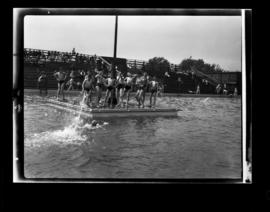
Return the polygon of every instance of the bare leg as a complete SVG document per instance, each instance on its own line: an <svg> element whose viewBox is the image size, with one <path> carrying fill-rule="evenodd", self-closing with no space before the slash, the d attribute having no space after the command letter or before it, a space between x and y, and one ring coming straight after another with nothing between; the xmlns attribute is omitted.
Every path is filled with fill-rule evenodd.
<svg viewBox="0 0 270 212"><path fill-rule="evenodd" d="M128 108L129 99L130 95L130 90L128 90L127 93L126 108Z"/></svg>
<svg viewBox="0 0 270 212"><path fill-rule="evenodd" d="M64 100L65 99L64 94L64 83L62 83L60 88L62 93L63 99Z"/></svg>
<svg viewBox="0 0 270 212"><path fill-rule="evenodd" d="M86 94L85 90L84 92L83 90L83 98L81 102L83 104L85 104Z"/></svg>
<svg viewBox="0 0 270 212"><path fill-rule="evenodd" d="M92 91L90 90L88 94L88 100L91 105L92 99Z"/></svg>
<svg viewBox="0 0 270 212"><path fill-rule="evenodd" d="M140 104L140 90L137 90L137 92L135 96L136 99L138 103L138 107Z"/></svg>
<svg viewBox="0 0 270 212"><path fill-rule="evenodd" d="M71 82L67 90L68 91L70 91L72 87L72 86Z"/></svg>
<svg viewBox="0 0 270 212"><path fill-rule="evenodd" d="M143 88L142 93L142 106L144 109L145 96L145 90Z"/></svg>
<svg viewBox="0 0 270 212"><path fill-rule="evenodd" d="M106 106L104 105L108 102L107 101L109 94L109 90L107 88L106 92L103 106Z"/></svg>
<svg viewBox="0 0 270 212"><path fill-rule="evenodd" d="M123 104L124 90L122 87L120 90L120 106L124 105Z"/></svg>
<svg viewBox="0 0 270 212"><path fill-rule="evenodd" d="M98 86L96 86L97 98L96 104L98 107L99 102L101 98L101 88Z"/></svg>
<svg viewBox="0 0 270 212"><path fill-rule="evenodd" d="M61 85L58 83L57 98L58 99L59 99L60 89L61 89Z"/></svg>
<svg viewBox="0 0 270 212"><path fill-rule="evenodd" d="M90 106L90 103L89 105L90 102L89 103L90 98L90 91L88 92L86 92L86 105Z"/></svg>
<svg viewBox="0 0 270 212"><path fill-rule="evenodd" d="M117 101L118 102L119 102L119 98L120 94L118 93L120 93L120 89L116 88L115 90L115 94Z"/></svg>
<svg viewBox="0 0 270 212"><path fill-rule="evenodd" d="M142 103L142 90L139 90L138 101L138 107L140 107Z"/></svg>
<svg viewBox="0 0 270 212"><path fill-rule="evenodd" d="M150 98L150 107L152 107L152 101L153 93L151 91Z"/></svg>
<svg viewBox="0 0 270 212"><path fill-rule="evenodd" d="M157 93L155 91L154 96L154 108L156 105L156 99Z"/></svg>
<svg viewBox="0 0 270 212"><path fill-rule="evenodd" d="M112 89L109 93L110 104L109 102L109 107L111 108L115 107L114 106L113 100L114 101L112 97L113 97L113 92L115 92L114 88L113 91Z"/></svg>
<svg viewBox="0 0 270 212"><path fill-rule="evenodd" d="M117 100L118 104L115 106L120 106L121 107L123 103L123 100L124 90L125 89L121 88L119 90L119 96Z"/></svg>

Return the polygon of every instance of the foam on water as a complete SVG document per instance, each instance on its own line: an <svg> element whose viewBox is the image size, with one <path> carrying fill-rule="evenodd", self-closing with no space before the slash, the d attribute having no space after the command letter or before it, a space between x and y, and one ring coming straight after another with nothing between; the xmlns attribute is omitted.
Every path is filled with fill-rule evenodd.
<svg viewBox="0 0 270 212"><path fill-rule="evenodd" d="M55 145L59 145L76 144L80 145L88 139L89 134L88 132L86 136L85 130L95 130L103 127L109 124L110 123L106 122L99 124L99 122L96 126L92 126L89 122L91 120L86 120L80 117L80 115L73 119L69 125L64 127L64 129L60 129L51 131L47 131L39 133L36 133L30 136L25 138L25 145L28 147L37 147Z"/></svg>

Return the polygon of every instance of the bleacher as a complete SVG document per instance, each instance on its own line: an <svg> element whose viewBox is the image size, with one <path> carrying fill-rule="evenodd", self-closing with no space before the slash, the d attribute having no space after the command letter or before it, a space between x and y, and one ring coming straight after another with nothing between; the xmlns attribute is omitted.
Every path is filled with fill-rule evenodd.
<svg viewBox="0 0 270 212"><path fill-rule="evenodd" d="M55 78L53 75L54 71L61 69L68 72L68 76L66 79L67 82L70 78L69 75L72 69L78 75L78 70L82 70L85 72L92 71L96 68L100 70L100 69L104 69L107 73L110 68L110 63L112 59L109 57L102 57L95 55L91 55L81 54L73 52L64 52L43 50L31 49L24 49L24 88L37 88L37 80L43 70L46 73L48 81L48 89L57 89L57 83ZM126 72L126 59L118 58L117 57L116 64L120 70ZM78 76L75 79L76 82L82 83L82 79ZM109 60L110 62L106 61Z"/></svg>
<svg viewBox="0 0 270 212"><path fill-rule="evenodd" d="M69 74L71 70L74 70L76 75L78 70L84 70L85 73L89 70L93 71L95 68L102 69L107 73L113 61L112 57L92 55L80 54L74 51L70 52L64 52L43 50L31 49L24 49L24 88L37 88L37 80L43 70L47 75L49 89L57 89L57 82L53 75L54 71L61 68L69 73L66 81L70 80ZM200 93L205 94L214 94L216 86L220 83L227 83L228 80L219 82L219 80L224 74L229 76L231 73L216 73L220 76L215 76L212 74L206 74L197 69L187 70L180 70L179 65L171 64L168 68L170 77L164 75L163 79L158 79L164 84L164 92L173 93L195 93L197 86L200 85ZM138 71L147 71L145 68L147 64L147 61L126 59L122 58L116 58L115 64L121 72L125 73L128 71L132 73L138 73ZM228 83L229 92L233 92L232 91L236 85L239 92L241 88L241 73L237 73L233 83ZM81 78L78 76L76 82L82 82Z"/></svg>

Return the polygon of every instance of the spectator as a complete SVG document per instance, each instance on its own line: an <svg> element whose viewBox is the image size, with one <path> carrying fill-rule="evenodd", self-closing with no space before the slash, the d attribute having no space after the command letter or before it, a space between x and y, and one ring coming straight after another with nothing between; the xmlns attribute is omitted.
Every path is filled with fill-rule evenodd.
<svg viewBox="0 0 270 212"><path fill-rule="evenodd" d="M234 97L238 96L238 91L236 87L235 87L233 96L236 96Z"/></svg>
<svg viewBox="0 0 270 212"><path fill-rule="evenodd" d="M68 91L72 89L72 90L76 89L74 87L75 83L76 85L75 78L76 77L74 71L73 69L70 74L69 86L67 90L68 90Z"/></svg>
<svg viewBox="0 0 270 212"><path fill-rule="evenodd" d="M228 94L228 92L226 84L224 84L223 87L223 94L226 95Z"/></svg>
<svg viewBox="0 0 270 212"><path fill-rule="evenodd" d="M219 83L216 88L216 93L219 94L220 94L221 90L221 85Z"/></svg>
<svg viewBox="0 0 270 212"><path fill-rule="evenodd" d="M193 71L192 70L191 75L192 80L194 80L195 76L195 72Z"/></svg>
<svg viewBox="0 0 270 212"><path fill-rule="evenodd" d="M83 82L85 78L85 74L86 75L83 69L81 70L80 70L79 74L80 82Z"/></svg>
<svg viewBox="0 0 270 212"><path fill-rule="evenodd" d="M42 70L41 74L38 79L38 87L40 91L40 95L42 94L42 90L46 91L45 92L45 94L46 96L48 92L47 91L47 77L44 70L43 72Z"/></svg>
<svg viewBox="0 0 270 212"><path fill-rule="evenodd" d="M66 74L61 68L60 71L56 72L53 74L56 79L58 82L57 98L57 100L59 100L59 96L61 92L63 96L63 100L65 100L64 95L64 88L63 90L64 86L66 77Z"/></svg>
<svg viewBox="0 0 270 212"><path fill-rule="evenodd" d="M156 98L158 90L158 83L155 76L154 76L150 82L149 81L150 87L150 107L155 107L156 103ZM153 102L152 100L153 98Z"/></svg>
<svg viewBox="0 0 270 212"><path fill-rule="evenodd" d="M200 87L201 86L197 85L196 94L200 94Z"/></svg>

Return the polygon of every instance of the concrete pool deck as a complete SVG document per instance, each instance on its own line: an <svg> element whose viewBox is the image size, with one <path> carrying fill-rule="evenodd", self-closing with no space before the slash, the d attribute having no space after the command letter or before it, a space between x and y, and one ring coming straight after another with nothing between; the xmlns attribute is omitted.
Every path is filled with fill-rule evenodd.
<svg viewBox="0 0 270 212"><path fill-rule="evenodd" d="M213 97L216 98L232 98L232 96L226 95L208 94L192 94L174 93L163 93L162 96L171 97L184 97L201 98ZM64 91L66 95L81 95L81 91L77 90L73 90L69 91ZM32 93L39 94L39 90L37 89L24 89L24 93L26 94L29 93L34 94ZM55 89L48 89L48 94L50 94L55 93L56 95L57 90ZM130 95L133 96L135 95L135 92L131 92ZM233 97L236 98L241 98L241 95L237 95L239 96ZM146 96L148 96L151 94L148 92L147 91ZM105 92L103 92L102 95L105 95ZM92 94L95 95L95 94L96 93Z"/></svg>

